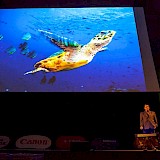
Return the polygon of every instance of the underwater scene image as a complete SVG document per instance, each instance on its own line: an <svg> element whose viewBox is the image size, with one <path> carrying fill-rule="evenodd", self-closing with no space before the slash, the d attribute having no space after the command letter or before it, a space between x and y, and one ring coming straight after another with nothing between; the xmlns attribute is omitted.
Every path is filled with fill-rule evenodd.
<svg viewBox="0 0 160 160"><path fill-rule="evenodd" d="M99 7L95 8L88 7L84 8L42 8L0 9L0 79L0 92L135 92L141 92L146 91L146 87L140 50L133 8L131 7Z"/></svg>

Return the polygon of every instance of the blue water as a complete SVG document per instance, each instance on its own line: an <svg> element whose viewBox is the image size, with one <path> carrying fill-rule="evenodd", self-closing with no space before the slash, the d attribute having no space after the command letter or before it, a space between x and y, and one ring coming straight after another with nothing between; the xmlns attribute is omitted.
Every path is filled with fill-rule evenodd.
<svg viewBox="0 0 160 160"><path fill-rule="evenodd" d="M78 92L128 92L137 91L141 92L146 91L145 81L138 39L134 16L133 9L128 7L121 8L54 8L16 9L0 9L0 34L4 36L0 41L0 91L3 92ZM34 74L23 75L24 73L34 69L34 64L39 61L48 57L61 49L48 41L43 35L38 32L38 29L46 30L55 34L69 38L76 41L81 44L86 44L98 33L103 30L115 30L116 34L109 45L107 46L107 50L97 53L93 60L88 64L79 68L67 71L53 72L45 73L41 71ZM34 51L37 55L33 58L29 57L21 53L19 46L25 42L27 42L29 51ZM30 33L32 37L28 40L22 39L25 33ZM13 54L9 54L6 50L10 47L17 49Z"/></svg>

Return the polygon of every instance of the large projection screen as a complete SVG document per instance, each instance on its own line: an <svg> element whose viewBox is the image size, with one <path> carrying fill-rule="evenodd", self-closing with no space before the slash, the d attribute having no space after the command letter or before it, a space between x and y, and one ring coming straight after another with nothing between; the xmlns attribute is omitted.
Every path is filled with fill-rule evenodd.
<svg viewBox="0 0 160 160"><path fill-rule="evenodd" d="M83 8L29 8L7 9L0 9L0 83L0 92L142 92L159 91L159 87L151 52L144 15L143 8L123 7L85 7Z"/></svg>

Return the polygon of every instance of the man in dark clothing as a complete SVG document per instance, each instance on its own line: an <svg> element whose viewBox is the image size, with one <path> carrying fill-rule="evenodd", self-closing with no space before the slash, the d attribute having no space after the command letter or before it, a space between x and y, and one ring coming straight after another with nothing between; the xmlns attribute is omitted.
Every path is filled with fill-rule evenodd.
<svg viewBox="0 0 160 160"><path fill-rule="evenodd" d="M156 114L155 112L150 110L150 106L147 104L145 104L144 107L144 112L141 112L140 115L140 129L143 130L143 133L147 133L147 134L151 133L155 133L155 129L158 127L158 123Z"/></svg>

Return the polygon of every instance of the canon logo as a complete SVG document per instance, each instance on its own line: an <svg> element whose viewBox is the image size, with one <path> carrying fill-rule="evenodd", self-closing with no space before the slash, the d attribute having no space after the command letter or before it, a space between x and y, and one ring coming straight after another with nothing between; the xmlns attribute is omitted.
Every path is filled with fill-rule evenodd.
<svg viewBox="0 0 160 160"><path fill-rule="evenodd" d="M0 148L4 147L8 145L10 140L9 137L5 136L0 136Z"/></svg>
<svg viewBox="0 0 160 160"><path fill-rule="evenodd" d="M46 145L48 144L48 140L37 140L39 139L33 140L35 139L31 140L25 139L21 139L20 142L22 144L33 144Z"/></svg>
<svg viewBox="0 0 160 160"><path fill-rule="evenodd" d="M51 141L48 137L39 135L27 135L29 136L24 136L20 138L16 141L16 147L21 148L34 148L39 149L37 148L42 149L43 149L47 148L51 146Z"/></svg>

